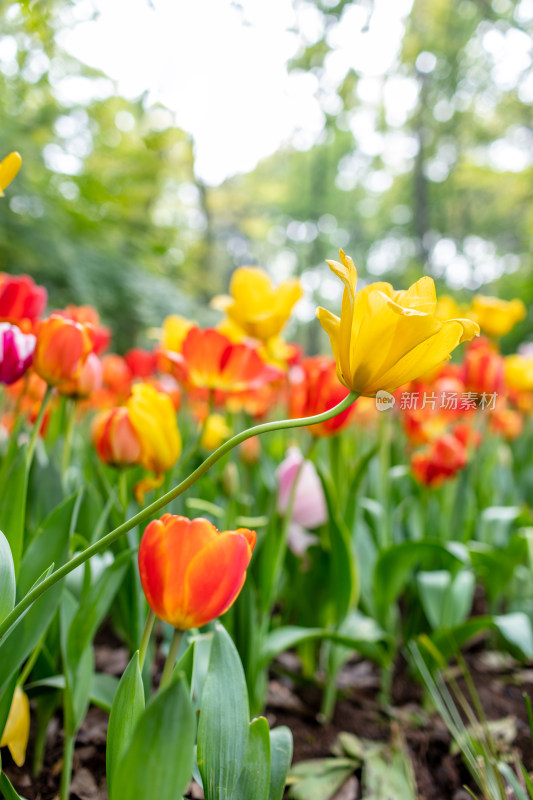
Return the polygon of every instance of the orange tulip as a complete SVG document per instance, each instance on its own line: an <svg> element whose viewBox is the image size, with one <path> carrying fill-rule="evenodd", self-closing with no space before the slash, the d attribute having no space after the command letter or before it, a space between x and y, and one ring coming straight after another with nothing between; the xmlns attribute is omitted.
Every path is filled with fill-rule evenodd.
<svg viewBox="0 0 533 800"><path fill-rule="evenodd" d="M243 586L256 539L256 533L247 529L219 532L208 520L201 518L190 520L181 516L166 514L147 526L140 545L138 558L141 582L149 606L159 618L182 630L203 626L226 612L236 599Z"/></svg>
<svg viewBox="0 0 533 800"><path fill-rule="evenodd" d="M289 375L290 396L289 400L290 414L291 418L306 417L322 413L332 408L343 400L349 394L337 377L335 359L326 357L318 356L304 359L300 364L292 368ZM310 433L318 437L333 435L348 424L353 413L353 406L340 414L325 422L309 427Z"/></svg>
<svg viewBox="0 0 533 800"><path fill-rule="evenodd" d="M516 439L522 434L524 425L523 418L519 411L511 408L501 407L492 412L490 418L490 427L492 431L503 436L506 440L510 441Z"/></svg>
<svg viewBox="0 0 533 800"><path fill-rule="evenodd" d="M53 314L41 324L37 337L33 365L36 372L51 386L58 386L77 379L88 356L92 349L92 344L89 334L84 326L57 314Z"/></svg>
<svg viewBox="0 0 533 800"><path fill-rule="evenodd" d="M75 306L77 305L67 305L65 309L53 312L58 314L81 324L85 326L90 336L94 352L100 354L106 350L111 340L111 329L101 324L98 312L95 308L89 305Z"/></svg>
<svg viewBox="0 0 533 800"><path fill-rule="evenodd" d="M202 330L193 326L186 335L180 354L170 352L165 353L177 366L178 376L187 386L193 389L219 390L227 392L238 392L256 388L268 381L281 376L279 371L266 365L261 359L255 349L245 344L234 344L225 335L213 329Z"/></svg>
<svg viewBox="0 0 533 800"><path fill-rule="evenodd" d="M141 456L141 446L139 438L131 422L127 407L118 407L108 411L101 412L93 421L91 428L91 437L99 458L105 463L118 467L122 467L139 463Z"/></svg>

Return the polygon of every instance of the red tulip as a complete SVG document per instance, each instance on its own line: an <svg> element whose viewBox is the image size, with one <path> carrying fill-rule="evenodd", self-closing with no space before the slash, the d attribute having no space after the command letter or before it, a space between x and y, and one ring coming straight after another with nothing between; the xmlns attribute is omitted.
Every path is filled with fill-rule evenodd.
<svg viewBox="0 0 533 800"><path fill-rule="evenodd" d="M190 520L181 516L166 514L147 525L139 550L139 567L142 586L149 605L156 615L176 628L183 630L202 626L226 612L236 599L244 583L248 566L256 540L256 533L247 529L219 532L208 520L201 518Z"/></svg>
<svg viewBox="0 0 533 800"><path fill-rule="evenodd" d="M454 477L457 471L465 467L467 462L467 452L463 444L454 436L450 434L444 434L434 441L429 448L414 454L411 460L412 471L419 481L429 486L438 486L446 479Z"/></svg>
<svg viewBox="0 0 533 800"><path fill-rule="evenodd" d="M335 359L326 357L318 356L304 359L301 363L290 370L289 377L290 396L289 401L291 418L307 417L322 413L332 408L343 400L348 394L347 390L337 379ZM309 431L314 435L319 437L333 435L348 424L353 413L353 408L349 408L326 422L310 426Z"/></svg>
<svg viewBox="0 0 533 800"><path fill-rule="evenodd" d="M26 275L12 276L5 274L0 274L0 320L21 324L25 331L32 328L33 324L44 310L47 300L47 292L43 287L36 285L32 278Z"/></svg>
<svg viewBox="0 0 533 800"><path fill-rule="evenodd" d="M485 394L489 395L502 393L504 389L504 359L498 352L494 344L485 338L481 338L469 344L466 349L463 366L463 379L467 389L480 395Z"/></svg>
<svg viewBox="0 0 533 800"><path fill-rule="evenodd" d="M156 364L157 358L155 352L144 350L141 348L133 348L125 354L124 359L134 378L139 378L146 379L151 377L156 370Z"/></svg>

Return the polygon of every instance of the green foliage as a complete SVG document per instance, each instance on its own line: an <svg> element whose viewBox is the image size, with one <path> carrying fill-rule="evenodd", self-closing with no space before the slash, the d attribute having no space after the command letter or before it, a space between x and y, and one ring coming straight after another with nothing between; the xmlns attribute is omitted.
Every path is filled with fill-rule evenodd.
<svg viewBox="0 0 533 800"><path fill-rule="evenodd" d="M106 773L109 796L113 799L114 781L117 766L121 757L130 743L136 725L144 710L145 705L144 696L144 689L139 668L139 655L138 650L132 658L121 679L111 710L109 721L106 754Z"/></svg>
<svg viewBox="0 0 533 800"><path fill-rule="evenodd" d="M0 622L13 610L15 602L16 590L14 565L9 543L3 533L0 530Z"/></svg>
<svg viewBox="0 0 533 800"><path fill-rule="evenodd" d="M231 800L244 765L249 735L249 710L245 676L235 647L226 631L220 625L214 634L209 665L209 669L202 693L200 717L198 728L198 765L202 779L206 800Z"/></svg>
<svg viewBox="0 0 533 800"><path fill-rule="evenodd" d="M137 721L131 742L118 763L114 777L115 796L129 800L133 800L141 796L147 800L173 800L183 794L190 780L194 754L194 742L196 725L192 706L185 681L178 676L167 687L151 700Z"/></svg>

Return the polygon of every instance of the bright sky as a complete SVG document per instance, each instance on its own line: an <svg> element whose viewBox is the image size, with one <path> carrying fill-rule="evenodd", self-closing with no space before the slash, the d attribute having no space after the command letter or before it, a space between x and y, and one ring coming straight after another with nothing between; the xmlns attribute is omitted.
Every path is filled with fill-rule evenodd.
<svg viewBox="0 0 533 800"><path fill-rule="evenodd" d="M162 103L175 112L175 123L191 133L195 140L197 174L214 185L233 173L252 169L258 160L274 152L281 144L290 140L297 146L307 148L321 132L323 116L316 94L320 89L324 102L335 103L334 86L351 66L369 78L368 91L372 92L372 78L384 74L393 64L402 40L403 20L412 5L412 0L377 0L367 31L368 11L357 5L351 7L331 33L331 44L336 48L328 60L326 81L320 86L312 74L288 74L286 62L297 50L300 40L291 28L297 20L291 0L127 0L108 0L80 0L73 9L77 20L61 33L61 42L71 54L106 73L116 84L117 92L132 98L148 91L148 103ZM319 14L311 4L303 4L298 13L299 28L308 44L320 37ZM89 21L95 7L99 13L97 21Z"/></svg>

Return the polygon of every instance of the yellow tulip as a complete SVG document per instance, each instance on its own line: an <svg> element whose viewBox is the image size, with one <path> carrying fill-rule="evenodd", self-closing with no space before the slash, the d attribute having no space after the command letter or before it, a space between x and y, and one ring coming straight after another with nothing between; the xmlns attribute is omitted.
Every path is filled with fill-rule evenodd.
<svg viewBox="0 0 533 800"><path fill-rule="evenodd" d="M526 309L521 299L515 299L511 301L505 301L496 297L476 295L472 302L470 313L479 324L484 334L496 338L504 336L520 321L526 317Z"/></svg>
<svg viewBox="0 0 533 800"><path fill-rule="evenodd" d="M211 451L216 449L227 439L231 436L232 430L227 424L224 416L215 413L209 415L207 419L202 433L201 442L201 446L205 449Z"/></svg>
<svg viewBox="0 0 533 800"><path fill-rule="evenodd" d="M187 319L178 315L170 315L165 318L162 328L161 346L163 350L167 350L179 353L181 349L184 340L189 330L193 327L194 323Z"/></svg>
<svg viewBox="0 0 533 800"><path fill-rule="evenodd" d="M336 362L339 380L349 389L362 395L372 397L380 390L392 392L400 386L419 377L450 358L450 353L458 344L479 334L479 325L467 319L453 319L442 322L435 317L436 297L434 282L429 276L422 278L405 291L395 291L389 283L380 282L368 285L356 293L357 272L352 260L340 250L341 263L328 260L329 267L345 284L340 318L323 308L316 310L319 321L328 334Z"/></svg>
<svg viewBox="0 0 533 800"><path fill-rule="evenodd" d="M177 425L175 411L170 397L166 394L158 391L150 384L138 383L132 386L132 394L128 400L127 406L131 423L137 434L141 445L141 453L140 462L145 468L154 472L159 475L168 470L176 463L181 451L181 439Z"/></svg>
<svg viewBox="0 0 533 800"><path fill-rule="evenodd" d="M20 687L16 687L6 724L3 734L0 740L0 747L7 746L15 763L20 767L24 765L30 729L30 716L29 701L27 696Z"/></svg>
<svg viewBox="0 0 533 800"><path fill-rule="evenodd" d="M12 181L19 171L22 161L21 156L16 152L12 152L0 162L0 197L4 195L3 191Z"/></svg>
<svg viewBox="0 0 533 800"><path fill-rule="evenodd" d="M295 304L302 296L303 292L298 279L292 279L282 282L278 287L274 288L268 275L264 270L254 267L240 267L233 274L230 285L231 297L221 296L214 299L213 305L220 310L224 310L230 320L243 330L246 335L264 342L278 335L286 323Z"/></svg>
<svg viewBox="0 0 533 800"><path fill-rule="evenodd" d="M527 356L518 354L514 354L505 358L505 381L508 388L515 391L522 392L533 392L533 356Z"/></svg>

